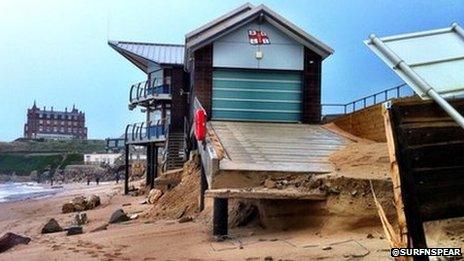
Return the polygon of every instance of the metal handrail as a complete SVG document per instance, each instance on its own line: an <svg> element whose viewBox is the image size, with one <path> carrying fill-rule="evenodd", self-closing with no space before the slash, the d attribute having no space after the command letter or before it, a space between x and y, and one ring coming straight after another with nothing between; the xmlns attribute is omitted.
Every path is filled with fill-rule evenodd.
<svg viewBox="0 0 464 261"><path fill-rule="evenodd" d="M330 103L320 105L323 107L343 107L343 114L351 113L365 108L374 105L387 101L394 98L406 97L408 96L401 96L401 89L408 85L405 83L398 85L384 90L362 98L353 101L348 103ZM390 97L389 98L389 94L393 91L395 91L396 96ZM362 107L357 108L356 106L358 102L362 102ZM380 100L378 98L379 94L383 96ZM372 100L372 104L368 104L369 100ZM351 111L347 110L351 107Z"/></svg>
<svg viewBox="0 0 464 261"><path fill-rule="evenodd" d="M145 99L149 98L151 96L156 96L161 94L157 92L157 87L162 87L163 89L161 93L165 93L164 90L165 86L167 87L167 91L166 94L171 94L171 90L172 90L171 86L170 77L163 77L162 79L158 78L153 78L153 79L137 83L132 85L130 89L129 102L133 102L138 100L143 97ZM134 93L135 90L135 95Z"/></svg>
<svg viewBox="0 0 464 261"><path fill-rule="evenodd" d="M157 139L163 137L167 139L169 131L169 126L166 120L159 120L155 123L152 121L143 122L131 124L127 124L125 132L125 142L138 140L141 141L146 140L150 141L153 137ZM152 134L150 128L154 127L154 133ZM129 130L132 130L131 136L129 136Z"/></svg>

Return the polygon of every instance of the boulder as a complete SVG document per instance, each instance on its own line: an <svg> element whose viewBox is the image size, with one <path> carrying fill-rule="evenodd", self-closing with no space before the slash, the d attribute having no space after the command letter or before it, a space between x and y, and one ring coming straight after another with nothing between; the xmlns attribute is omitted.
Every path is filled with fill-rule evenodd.
<svg viewBox="0 0 464 261"><path fill-rule="evenodd" d="M74 204L72 202L68 202L68 203L63 204L62 209L62 213L70 213L75 211Z"/></svg>
<svg viewBox="0 0 464 261"><path fill-rule="evenodd" d="M277 186L276 182L270 179L266 179L268 180L265 180L264 184L264 188L265 187L269 189L272 189L277 187Z"/></svg>
<svg viewBox="0 0 464 261"><path fill-rule="evenodd" d="M70 227L66 229L67 231L67 236L82 234L83 232L83 228L80 226L76 226L74 227Z"/></svg>
<svg viewBox="0 0 464 261"><path fill-rule="evenodd" d="M124 222L130 220L130 219L125 213L122 209L117 209L111 216L109 222L110 224Z"/></svg>
<svg viewBox="0 0 464 261"><path fill-rule="evenodd" d="M101 206L101 201L99 196L95 195L91 195L88 200L87 203L87 209L92 209L98 207L100 204Z"/></svg>
<svg viewBox="0 0 464 261"><path fill-rule="evenodd" d="M19 244L28 244L31 240L30 238L21 236L13 233L7 233L1 237L0 238L0 253L1 253Z"/></svg>
<svg viewBox="0 0 464 261"><path fill-rule="evenodd" d="M41 231L42 234L52 233L59 232L63 231L63 229L58 223L55 219L51 218L44 226Z"/></svg>
<svg viewBox="0 0 464 261"><path fill-rule="evenodd" d="M157 189L151 189L148 196L148 203L152 204L156 203L163 194L163 192L161 190Z"/></svg>
<svg viewBox="0 0 464 261"><path fill-rule="evenodd" d="M72 203L74 206L75 211L85 211L87 208L87 200L82 196L77 196L79 197L75 197L72 201Z"/></svg>

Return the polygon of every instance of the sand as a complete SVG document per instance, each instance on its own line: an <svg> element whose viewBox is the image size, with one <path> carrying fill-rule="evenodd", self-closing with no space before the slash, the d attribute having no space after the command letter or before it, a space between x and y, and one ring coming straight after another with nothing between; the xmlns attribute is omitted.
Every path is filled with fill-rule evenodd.
<svg viewBox="0 0 464 261"><path fill-rule="evenodd" d="M338 192L329 195L327 200L318 202L284 201L259 201L261 222L252 222L245 226L229 228L230 238L218 243L212 235L212 201L208 198L204 212L198 212L199 170L194 160L186 165L182 174L182 181L174 188L166 192L155 205L141 204L146 196L122 196L122 184L103 183L99 186L80 184L65 185L64 191L52 197L0 204L0 234L11 232L33 238L30 244L17 246L0 255L0 260L264 260L267 256L277 260L350 260L361 257L365 260L390 260L389 243L384 239L383 232L370 191L369 180L373 181L376 193L390 218L394 218L391 182L388 176L388 160L384 143L354 142L344 149L334 154L331 158L337 169L334 173L320 176L325 185ZM65 232L45 235L40 235L40 229L49 218L55 218L64 227L71 225L74 214L61 214L61 205L77 195L87 195L95 194L101 197L102 205L86 212L90 222L84 226L84 234L67 237ZM460 246L464 240L464 221L443 221L438 224L427 224L430 246ZM141 217L127 222L109 225L106 231L89 232L107 223L111 213L120 208L130 215L138 213ZM187 216L194 218L191 222L179 223L178 218ZM230 208L233 212L235 202L231 200ZM131 185L140 186L135 181Z"/></svg>
<svg viewBox="0 0 464 261"><path fill-rule="evenodd" d="M128 213L134 213L149 209L153 206L139 204L146 197L121 196L121 185L105 184L98 187L75 186L67 192L50 198L0 204L0 233L12 232L32 237L30 245L21 245L0 254L0 260L201 260L261 260L270 255L276 260L280 259L291 260L305 260L319 258L330 260L338 260L345 255L367 255L377 259L386 256L387 243L380 238L381 230L378 226L374 229L355 231L336 231L328 233L320 233L320 224L304 229L282 231L255 227L246 227L230 229L231 239L217 243L211 236L209 221L202 217L211 216L211 213L205 213L195 216L193 222L179 223L175 220L155 220L151 218L143 218L119 224L111 224L107 230L91 233L90 230L105 223L115 209L122 208ZM102 198L103 205L93 210L86 211L90 221L84 228L85 234L67 237L64 233L43 235L39 233L41 226L51 217L55 218L64 226L70 224L73 214L60 214L61 204L76 195L96 194ZM375 239L366 239L366 232L372 233ZM211 209L211 202L207 201L207 212ZM332 249L322 250L329 245Z"/></svg>

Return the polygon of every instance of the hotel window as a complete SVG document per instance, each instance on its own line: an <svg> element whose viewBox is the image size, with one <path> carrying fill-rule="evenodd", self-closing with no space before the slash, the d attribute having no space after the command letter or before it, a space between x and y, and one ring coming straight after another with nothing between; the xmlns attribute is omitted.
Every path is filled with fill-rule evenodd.
<svg viewBox="0 0 464 261"><path fill-rule="evenodd" d="M64 121L61 121L60 124L62 126L64 126Z"/></svg>
<svg viewBox="0 0 464 261"><path fill-rule="evenodd" d="M50 114L46 114L47 118L49 119L50 118Z"/></svg>
<svg viewBox="0 0 464 261"><path fill-rule="evenodd" d="M39 128L39 131L43 131L43 127L41 125Z"/></svg>
<svg viewBox="0 0 464 261"><path fill-rule="evenodd" d="M39 115L39 118L43 118L43 114L41 112Z"/></svg>
<svg viewBox="0 0 464 261"><path fill-rule="evenodd" d="M45 122L49 125L50 124L50 120L48 120Z"/></svg>
<svg viewBox="0 0 464 261"><path fill-rule="evenodd" d="M57 132L57 127L54 127L53 130L55 132Z"/></svg>
<svg viewBox="0 0 464 261"><path fill-rule="evenodd" d="M43 120L39 120L39 124L42 125L43 124Z"/></svg>
<svg viewBox="0 0 464 261"><path fill-rule="evenodd" d="M64 132L64 127L61 127L60 130L62 132Z"/></svg>
<svg viewBox="0 0 464 261"><path fill-rule="evenodd" d="M77 122L74 122L74 126L77 126Z"/></svg>
<svg viewBox="0 0 464 261"><path fill-rule="evenodd" d="M68 122L68 126L71 126L71 122L69 120Z"/></svg>

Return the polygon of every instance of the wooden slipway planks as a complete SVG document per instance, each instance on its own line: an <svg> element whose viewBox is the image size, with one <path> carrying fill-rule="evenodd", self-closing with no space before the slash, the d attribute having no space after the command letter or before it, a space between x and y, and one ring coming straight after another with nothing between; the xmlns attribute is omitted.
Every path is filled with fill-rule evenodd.
<svg viewBox="0 0 464 261"><path fill-rule="evenodd" d="M329 159L331 153L344 147L348 141L344 138L336 134L324 129L317 125L289 124L275 123L236 122L216 121L212 121L211 124L224 148L229 159L224 159L220 161L220 170L278 171L299 172L311 172L318 173L331 172L333 169Z"/></svg>

